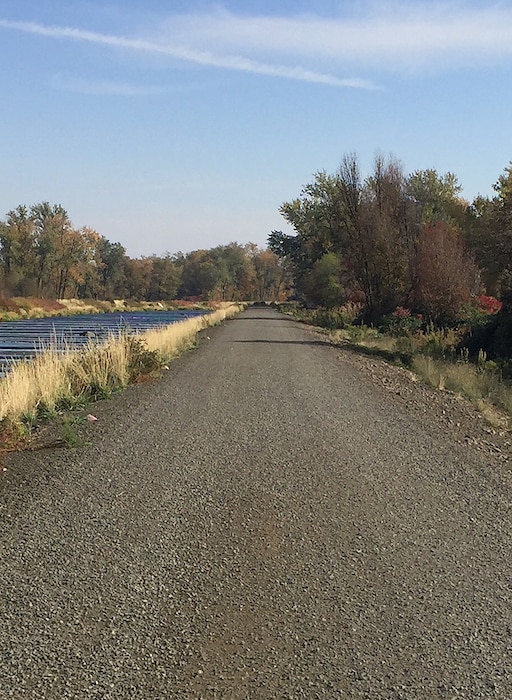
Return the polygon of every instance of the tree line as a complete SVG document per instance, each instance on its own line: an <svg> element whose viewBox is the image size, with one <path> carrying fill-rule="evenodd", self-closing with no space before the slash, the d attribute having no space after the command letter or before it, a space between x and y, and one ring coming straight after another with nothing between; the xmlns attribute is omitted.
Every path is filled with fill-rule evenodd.
<svg viewBox="0 0 512 700"><path fill-rule="evenodd" d="M193 298L199 300L256 300L275 301L285 297L287 289L287 272L276 253L250 243L243 246L235 242L206 250L197 250L184 254L130 258L121 242L112 242L90 227L74 228L66 211L62 206L44 202L30 206L21 205L8 212L4 221L0 223L0 291L6 296L34 296L58 299L69 297L105 300L118 298L153 301L171 301L178 298Z"/></svg>
<svg viewBox="0 0 512 700"><path fill-rule="evenodd" d="M419 170L407 175L398 159L376 156L371 174L363 178L357 155L346 154L334 175L319 171L297 198L282 205L279 211L296 232L293 236L274 230L269 237L269 247L281 260L293 278L297 297L306 303L328 307L340 306L348 301L361 303L366 321L376 322L397 309L411 310L439 324L453 323L465 309L484 295L498 296L505 301L512 300L512 161L494 185L495 196L489 197L478 196L470 203L461 197L462 187L453 173L440 174L434 169Z"/></svg>
<svg viewBox="0 0 512 700"><path fill-rule="evenodd" d="M90 227L74 228L64 207L44 202L30 206L21 205L8 212L0 227L0 292L7 296L65 297L167 301L182 297L206 300L281 300L291 295L308 304L333 308L352 301L362 306L365 321L376 322L397 309L407 309L439 324L454 323L461 313L484 295L497 296L512 310L512 161L498 178L492 197L477 196L471 203L461 197L462 187L453 173L439 174L435 169L419 170L407 175L398 160L377 155L371 173L363 178L356 154L346 154L334 175L320 170L294 200L282 204L279 211L294 230L293 236L276 230L270 234L267 249L236 243L182 253L130 258L121 242L112 242Z"/></svg>

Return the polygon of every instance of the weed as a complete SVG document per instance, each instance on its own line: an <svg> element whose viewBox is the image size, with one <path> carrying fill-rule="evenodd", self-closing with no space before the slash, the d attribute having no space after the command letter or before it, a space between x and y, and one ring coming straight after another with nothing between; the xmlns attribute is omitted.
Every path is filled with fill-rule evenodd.
<svg viewBox="0 0 512 700"><path fill-rule="evenodd" d="M161 360L158 350L149 350L146 343L140 336L127 336L125 339L129 360L128 372L130 381L134 381L142 375L146 375L152 372L162 365Z"/></svg>
<svg viewBox="0 0 512 700"><path fill-rule="evenodd" d="M0 423L0 454L16 450L23 442L27 435L27 431L21 423L7 420L2 420Z"/></svg>
<svg viewBox="0 0 512 700"><path fill-rule="evenodd" d="M79 415L74 417L65 417L63 418L60 430L61 438L67 447L74 448L82 446L84 444L77 430L78 427L84 423L85 419Z"/></svg>
<svg viewBox="0 0 512 700"><path fill-rule="evenodd" d="M397 337L379 333L376 329L363 326L348 326L341 330L331 332L329 336L333 342L344 344L365 354L370 354L394 363L398 362L409 367L426 383L438 389L446 389L464 396L476 405L485 407L484 414L492 415L498 408L512 415L512 384L505 378L512 377L512 362L507 365L488 360L485 352L481 350L475 362L471 361L469 349L465 348L458 350L459 332L453 329L436 329L430 326L426 331ZM504 418L499 418L502 424Z"/></svg>

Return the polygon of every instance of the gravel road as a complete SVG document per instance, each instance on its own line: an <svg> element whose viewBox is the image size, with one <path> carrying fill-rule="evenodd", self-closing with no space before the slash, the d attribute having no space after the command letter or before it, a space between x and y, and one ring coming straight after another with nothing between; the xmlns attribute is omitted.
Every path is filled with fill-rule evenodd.
<svg viewBox="0 0 512 700"><path fill-rule="evenodd" d="M231 321L205 332L197 349L176 360L160 380L135 387L92 408L99 421L81 426L85 445L72 449L44 449L10 457L0 479L0 699L128 699L363 698L367 699L512 698L512 482L508 436L494 433L469 407L454 396L421 388L403 371L328 345L320 336L273 310L253 308Z"/></svg>

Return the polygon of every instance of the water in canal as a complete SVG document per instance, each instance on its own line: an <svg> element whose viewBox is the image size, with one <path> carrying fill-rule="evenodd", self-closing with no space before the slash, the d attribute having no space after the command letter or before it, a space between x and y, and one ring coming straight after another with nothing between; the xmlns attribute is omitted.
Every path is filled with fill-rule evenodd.
<svg viewBox="0 0 512 700"><path fill-rule="evenodd" d="M32 357L49 345L78 348L90 342L100 342L112 334L117 334L124 331L135 334L181 321L191 317L206 314L204 310L175 311L124 312L78 315L74 316L27 319L0 323L0 376L4 375L10 366L17 361Z"/></svg>

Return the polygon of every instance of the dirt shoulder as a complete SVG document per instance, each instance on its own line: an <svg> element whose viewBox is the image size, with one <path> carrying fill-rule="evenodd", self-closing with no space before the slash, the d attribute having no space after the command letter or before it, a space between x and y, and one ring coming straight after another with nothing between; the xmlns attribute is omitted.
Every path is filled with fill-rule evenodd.
<svg viewBox="0 0 512 700"><path fill-rule="evenodd" d="M495 427L465 398L450 391L432 388L422 382L409 370L340 346L334 346L339 353L340 358L371 377L372 381L388 392L392 401L403 404L425 416L425 420L444 429L448 428L457 442L461 444L473 445L484 453L490 461L501 466L512 464L512 431L505 428ZM500 413L496 409L494 417L496 422L500 422Z"/></svg>

